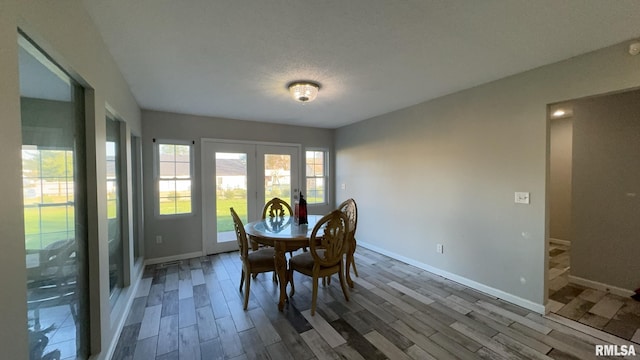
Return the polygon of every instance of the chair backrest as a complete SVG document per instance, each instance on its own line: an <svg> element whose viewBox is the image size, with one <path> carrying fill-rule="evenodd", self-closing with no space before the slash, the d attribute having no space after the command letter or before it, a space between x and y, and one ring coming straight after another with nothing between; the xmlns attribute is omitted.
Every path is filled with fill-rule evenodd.
<svg viewBox="0 0 640 360"><path fill-rule="evenodd" d="M339 205L338 210L342 211L348 217L349 221L349 230L353 236L354 235L357 227L357 206L355 200L352 198L346 200Z"/></svg>
<svg viewBox="0 0 640 360"><path fill-rule="evenodd" d="M286 215L293 216L293 212L291 206L283 200L279 198L275 197L266 203L263 209L262 215L262 219L266 219L268 215L268 217L282 217Z"/></svg>
<svg viewBox="0 0 640 360"><path fill-rule="evenodd" d="M247 258L248 254L248 247L249 249L247 237L244 226L241 220L233 208L232 206L230 209L231 215L233 219L236 236L241 258L243 259Z"/></svg>
<svg viewBox="0 0 640 360"><path fill-rule="evenodd" d="M325 267L337 265L342 259L349 246L349 219L341 210L335 210L334 211L320 219L313 229L310 239L309 248L315 263ZM319 250L323 250L321 253Z"/></svg>

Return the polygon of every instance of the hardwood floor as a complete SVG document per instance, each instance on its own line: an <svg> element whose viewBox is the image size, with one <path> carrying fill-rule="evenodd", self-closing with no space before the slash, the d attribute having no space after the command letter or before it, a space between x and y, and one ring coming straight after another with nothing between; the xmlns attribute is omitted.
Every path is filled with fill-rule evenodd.
<svg viewBox="0 0 640 360"><path fill-rule="evenodd" d="M551 244L549 251L549 304L552 312L556 314L633 342L640 344L640 302L628 297L624 297L598 290L569 283L568 276L570 271L569 256L570 248L563 245Z"/></svg>
<svg viewBox="0 0 640 360"><path fill-rule="evenodd" d="M588 359L595 358L595 344L633 344L628 341L594 330L587 333L573 329L574 322L557 317L556 321L361 247L356 251L356 260L360 277L354 277L355 288L351 290L351 301L346 302L336 278L326 287L320 286L316 316L309 315L311 288L310 278L295 274L296 292L282 313L277 310L278 288L268 272L252 280L248 311L242 311L242 293L238 291L240 276L240 261L236 252L192 259L168 266L156 265L148 266L112 359L388 359Z"/></svg>

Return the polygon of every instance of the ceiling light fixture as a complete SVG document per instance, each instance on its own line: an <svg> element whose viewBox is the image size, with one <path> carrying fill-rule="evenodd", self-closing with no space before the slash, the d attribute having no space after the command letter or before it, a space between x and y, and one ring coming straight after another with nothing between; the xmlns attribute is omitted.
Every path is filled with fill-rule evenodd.
<svg viewBox="0 0 640 360"><path fill-rule="evenodd" d="M313 101L316 97L319 91L320 85L314 82L308 81L296 81L289 84L288 87L290 93L294 100L301 102L308 102Z"/></svg>
<svg viewBox="0 0 640 360"><path fill-rule="evenodd" d="M553 117L560 117L566 114L564 110L560 109L556 110L553 114L552 113Z"/></svg>

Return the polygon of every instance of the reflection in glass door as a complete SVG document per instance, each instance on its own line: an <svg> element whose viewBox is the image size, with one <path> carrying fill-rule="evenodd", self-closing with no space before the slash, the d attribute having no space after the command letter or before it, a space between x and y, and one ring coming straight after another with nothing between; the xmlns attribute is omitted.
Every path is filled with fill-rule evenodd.
<svg viewBox="0 0 640 360"><path fill-rule="evenodd" d="M83 89L25 38L20 36L19 64L22 132L22 165L24 216L27 277L27 319L30 359L83 359L88 357L88 332L87 225L85 134L83 100L84 96Z"/></svg>
<svg viewBox="0 0 640 360"><path fill-rule="evenodd" d="M123 230L122 232L123 224L121 190L122 188L121 182L122 178L120 169L122 145L120 133L120 122L110 116L107 116L106 123L106 161L107 167L106 171L107 177L107 202L109 265L109 285L112 304L117 298L124 282L124 273Z"/></svg>

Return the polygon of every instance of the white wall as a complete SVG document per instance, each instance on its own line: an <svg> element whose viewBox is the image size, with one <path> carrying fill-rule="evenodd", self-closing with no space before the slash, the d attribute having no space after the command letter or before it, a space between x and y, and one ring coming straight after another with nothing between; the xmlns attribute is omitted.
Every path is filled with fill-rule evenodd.
<svg viewBox="0 0 640 360"><path fill-rule="evenodd" d="M26 282L24 236L21 189L21 127L18 73L18 55L17 36L19 27L49 55L84 86L90 89L86 92L87 106L87 143L89 147L87 155L89 178L89 236L91 299L94 305L91 310L92 329L91 345L94 351L104 350L96 358L104 358L123 312L121 303L112 315L109 306L108 254L105 222L106 218L105 145L105 107L110 106L128 125L132 132L141 134L141 126L139 109L124 80L79 0L52 1L4 0L0 2L0 116L2 127L0 134L0 149L3 155L0 161L0 176L2 205L0 209L0 224L2 247L0 254L0 285L3 294L0 300L0 347L3 359L28 359L27 347ZM121 299L126 300L130 295L126 290Z"/></svg>
<svg viewBox="0 0 640 360"><path fill-rule="evenodd" d="M548 218L546 208L549 136L547 117L547 104L640 85L640 57L630 57L625 43L523 73L338 129L335 138L337 184L346 183L346 191L338 186L336 202L352 197L359 203L358 243L381 250L538 311L542 311L545 298L546 243ZM531 205L514 204L514 191L528 191L531 195ZM444 244L444 254L436 253L436 243Z"/></svg>
<svg viewBox="0 0 640 360"><path fill-rule="evenodd" d="M179 114L145 110L142 112L143 126L144 190L145 204L144 208L145 222L145 258L150 259L159 259L202 252L202 220L201 188L200 149L201 139L217 139L301 144L303 152L301 162L304 164L304 149L308 147L313 148L326 148L332 155L334 130L274 124ZM153 151L153 138L168 140L195 141L195 172L193 192L193 215L161 219L156 216L154 208ZM324 214L333 209L334 203L324 206L309 205L309 213ZM158 234L163 237L163 244L156 244L155 238ZM301 167L301 180L304 181L304 166ZM331 195L334 190L331 182L329 190ZM335 162L330 158L330 165Z"/></svg>

